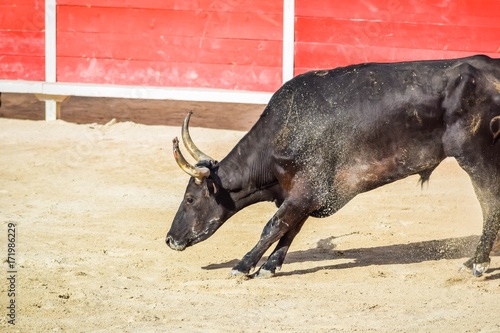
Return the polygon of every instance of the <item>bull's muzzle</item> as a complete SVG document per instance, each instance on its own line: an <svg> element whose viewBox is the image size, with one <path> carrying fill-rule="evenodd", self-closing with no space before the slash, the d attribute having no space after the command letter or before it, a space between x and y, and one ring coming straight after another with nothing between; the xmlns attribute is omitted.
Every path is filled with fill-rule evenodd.
<svg viewBox="0 0 500 333"><path fill-rule="evenodd" d="M187 244L186 243L182 243L175 240L173 238L171 235L167 235L165 240L167 245L172 249L178 251L183 251L187 246Z"/></svg>

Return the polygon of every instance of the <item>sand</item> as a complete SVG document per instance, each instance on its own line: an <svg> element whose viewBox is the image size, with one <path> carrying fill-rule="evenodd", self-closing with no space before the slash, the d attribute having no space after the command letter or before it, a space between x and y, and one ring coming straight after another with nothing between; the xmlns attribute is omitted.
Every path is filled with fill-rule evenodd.
<svg viewBox="0 0 500 333"><path fill-rule="evenodd" d="M270 203L254 205L237 214L209 239L183 252L172 251L165 244L164 239L184 192L188 177L177 166L171 154L171 139L181 134L178 127L141 125L130 122L82 125L60 121L51 122L24 120L0 119L0 242L3 277L8 276L7 239L9 224L15 224L15 307L15 326L8 323L9 281L4 278L0 286L0 330L11 332L500 332L498 301L500 293L500 257L493 255L490 269L482 278L476 278L460 270L461 264L473 253L482 225L481 211L468 178L453 159L446 159L435 171L428 185L421 189L414 176L358 196L335 215L324 219L310 218L294 242L281 272L271 279L248 279L230 277L231 268L257 241L264 225L277 209ZM199 147L214 158L222 159L245 132L193 127L191 133Z"/></svg>

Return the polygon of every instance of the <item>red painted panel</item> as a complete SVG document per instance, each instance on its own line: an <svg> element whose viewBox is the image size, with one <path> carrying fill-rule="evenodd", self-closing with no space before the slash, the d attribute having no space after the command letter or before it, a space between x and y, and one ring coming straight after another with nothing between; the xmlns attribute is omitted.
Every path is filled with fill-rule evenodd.
<svg viewBox="0 0 500 333"><path fill-rule="evenodd" d="M31 0L31 1L16 2L15 4L0 4L0 30L34 31L43 31L45 26L44 9L45 11L44 1Z"/></svg>
<svg viewBox="0 0 500 333"><path fill-rule="evenodd" d="M136 35L112 34L78 33L59 32L57 36L57 55L63 57L99 58L126 60L131 59L149 61L172 62L178 61L209 64L256 65L272 67L281 67L282 46L280 41L269 41L191 37L177 37L148 35L141 38Z"/></svg>
<svg viewBox="0 0 500 333"><path fill-rule="evenodd" d="M415 23L419 22L443 24L455 24L459 25L463 24L483 26L498 22L498 14L500 11L500 1L496 0L474 0L438 1L427 0L417 1L387 0L371 0L346 2L326 0L296 0L296 17L332 17L340 19L353 20L405 22L409 23L411 22Z"/></svg>
<svg viewBox="0 0 500 333"><path fill-rule="evenodd" d="M96 5L83 6L61 5L75 3L68 0L58 1L58 50L58 80L66 82L108 83L117 84L202 87L261 91L274 91L281 83L282 39L282 7L257 0L252 9L243 11L245 1L214 1L200 0L201 6L192 11L192 1L171 1L161 2L150 0L143 3L120 2L120 8L105 7L118 4L110 0L103 1ZM138 9L137 6L156 7L161 9ZM261 8L273 8L273 12L263 12ZM231 8L220 9L224 5L233 4Z"/></svg>
<svg viewBox="0 0 500 333"><path fill-rule="evenodd" d="M9 31L0 31L0 55L23 55L34 56L32 55L40 56L44 55L44 32L31 32Z"/></svg>
<svg viewBox="0 0 500 333"><path fill-rule="evenodd" d="M347 44L367 46L388 46L404 48L427 49L487 52L497 52L500 47L500 24L496 27L481 27L446 25L439 25L432 23L373 22L340 20L333 18L297 18L296 27L296 40L313 43L336 44Z"/></svg>
<svg viewBox="0 0 500 333"><path fill-rule="evenodd" d="M311 69L336 67L356 63L374 61L393 61L459 57L480 53L484 53L494 57L500 57L500 21L497 16L500 11L500 0L459 0L446 3L428 0L406 2L398 0L368 0L361 2L336 2L324 0L296 0L296 27L295 72L300 73Z"/></svg>
<svg viewBox="0 0 500 333"><path fill-rule="evenodd" d="M44 31L45 25L44 13L45 5L43 0L16 0L18 1L6 3L6 2L0 4L0 79L21 80L44 80L45 74L45 61L44 57L45 47L44 45L45 37Z"/></svg>
<svg viewBox="0 0 500 333"><path fill-rule="evenodd" d="M58 31L70 32L75 31L82 32L128 34L158 34L172 36L202 36L216 38L227 38L281 40L282 36L282 14L275 14L255 15L251 13L239 12L215 12L137 9L133 8L113 8L81 7L58 6Z"/></svg>
<svg viewBox="0 0 500 333"><path fill-rule="evenodd" d="M13 55L4 55L0 57L0 79L17 80L28 80L43 81L45 77L45 61L44 57L35 56Z"/></svg>
<svg viewBox="0 0 500 333"><path fill-rule="evenodd" d="M141 85L158 86L189 87L212 88L264 91L275 91L281 84L281 69L256 66L232 66L208 64L184 63L167 63L125 60L97 59L79 59L62 57L58 59L58 67L57 80L63 82L75 82L109 84Z"/></svg>
<svg viewBox="0 0 500 333"><path fill-rule="evenodd" d="M372 62L404 61L434 59L441 59L465 57L477 54L477 52L458 51L448 50L437 50L415 49L374 46L334 45L318 44L296 43L296 58L295 75L311 70L323 68L332 68L360 63ZM498 53L484 53L492 57L499 57Z"/></svg>
<svg viewBox="0 0 500 333"><path fill-rule="evenodd" d="M57 0L58 5L68 5L90 7L136 8L151 9L171 9L180 10L203 11L233 11L259 13L270 13L281 14L283 10L283 1L255 0L199 0L195 1L187 0L143 0L139 1L135 0Z"/></svg>

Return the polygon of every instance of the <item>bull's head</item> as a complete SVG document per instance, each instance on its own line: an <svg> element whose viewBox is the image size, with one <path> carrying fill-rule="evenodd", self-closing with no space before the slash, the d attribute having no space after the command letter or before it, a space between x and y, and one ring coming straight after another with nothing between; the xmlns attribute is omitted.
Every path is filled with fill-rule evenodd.
<svg viewBox="0 0 500 333"><path fill-rule="evenodd" d="M173 141L173 151L174 157L181 169L192 177L187 186L183 200L175 216L171 227L166 238L167 245L172 249L182 251L188 246L198 243L210 237L232 214L234 205L227 191L223 188L217 173L219 166L218 162L199 150L193 142L189 133L189 127L190 112L185 118L182 129L182 139L189 154L197 161L196 165L192 165L186 161L179 148L179 141L176 137Z"/></svg>

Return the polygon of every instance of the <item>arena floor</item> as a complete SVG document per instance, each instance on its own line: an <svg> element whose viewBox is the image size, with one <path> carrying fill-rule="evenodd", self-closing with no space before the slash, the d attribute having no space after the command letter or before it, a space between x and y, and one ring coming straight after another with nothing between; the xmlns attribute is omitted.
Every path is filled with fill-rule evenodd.
<svg viewBox="0 0 500 333"><path fill-rule="evenodd" d="M236 106L204 105L202 109L187 105L162 112L148 110L149 105L133 102L141 111L128 111L128 121L115 115L117 101L95 105L90 99L80 105L80 117L76 119L63 109L63 120L52 122L0 118L0 243L6 244L9 223L14 223L16 231L16 326L9 325L7 315L0 315L0 327L17 332L499 332L500 256L493 256L490 270L480 279L458 269L473 251L481 230L481 212L468 177L452 159L445 160L432 175L429 185L421 189L414 176L358 196L334 216L323 219L310 219L295 240L281 272L271 279L230 278L230 269L257 241L264 225L276 210L273 204L260 204L250 207L233 217L211 238L183 252L172 251L165 245L164 238L183 195L188 177L177 166L171 153L171 139L180 134L180 122L189 108L194 110L192 136L201 149L221 160L252 125L264 107L243 111ZM156 112L160 125L143 125L135 122L152 123L157 121L138 121L135 112L145 115ZM4 280L0 287L2 313L6 313L8 283ZM5 95L0 112L6 117L15 103ZM38 101L20 103L37 115ZM2 259L5 277L7 269L5 245ZM119 122L106 124L112 118Z"/></svg>

